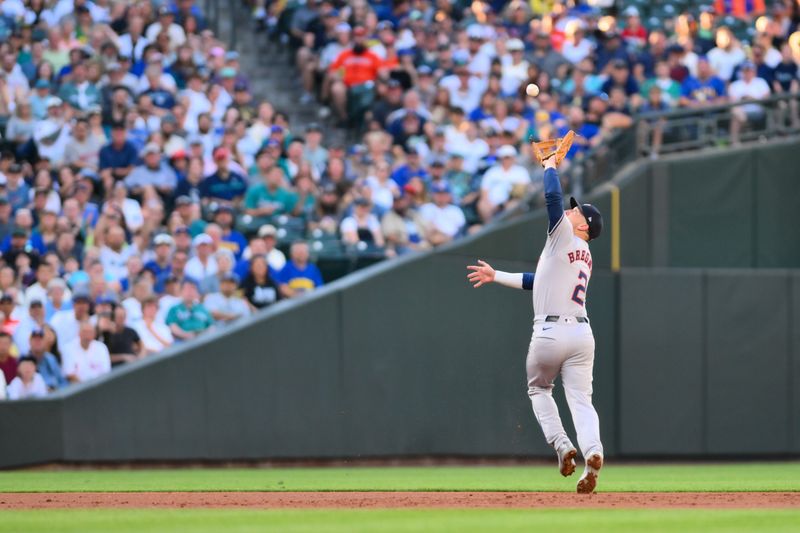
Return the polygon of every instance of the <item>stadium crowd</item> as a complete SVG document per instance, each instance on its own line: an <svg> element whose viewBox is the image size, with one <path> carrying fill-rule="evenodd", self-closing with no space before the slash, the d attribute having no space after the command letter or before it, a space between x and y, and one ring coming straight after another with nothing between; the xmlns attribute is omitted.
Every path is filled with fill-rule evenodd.
<svg viewBox="0 0 800 533"><path fill-rule="evenodd" d="M290 124L286 112L255 96L237 55L214 36L196 0L1 0L0 5L0 245L0 398L38 397L72 382L84 381L245 316L285 298L293 298L323 285L323 275L312 260L326 250L393 256L437 246L479 228L535 190L541 177L532 167L527 140L558 137L571 128L581 135L568 156L572 160L632 122L636 113L680 107L697 108L717 103L748 101L733 112L732 137L766 112L756 101L773 93L798 92L799 8L795 0L764 7L758 2L679 3L684 7L643 18L648 2L608 5L603 2L353 1L253 2L255 20L292 50L303 88L301 103L322 102L321 117L359 132L361 143L327 142L324 124ZM787 103L780 120L797 128L798 107ZM541 89L536 99L524 94L529 82Z"/></svg>

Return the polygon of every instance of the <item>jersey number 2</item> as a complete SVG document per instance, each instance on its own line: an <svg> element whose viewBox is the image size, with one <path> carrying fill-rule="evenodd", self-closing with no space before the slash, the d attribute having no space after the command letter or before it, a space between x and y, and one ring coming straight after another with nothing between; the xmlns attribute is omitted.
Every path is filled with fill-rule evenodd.
<svg viewBox="0 0 800 533"><path fill-rule="evenodd" d="M582 306L584 306L585 295L586 291L586 285L588 281L588 277L585 272L581 271L578 276L579 280L583 280L583 282L577 284L574 289L572 297L572 301L573 301Z"/></svg>

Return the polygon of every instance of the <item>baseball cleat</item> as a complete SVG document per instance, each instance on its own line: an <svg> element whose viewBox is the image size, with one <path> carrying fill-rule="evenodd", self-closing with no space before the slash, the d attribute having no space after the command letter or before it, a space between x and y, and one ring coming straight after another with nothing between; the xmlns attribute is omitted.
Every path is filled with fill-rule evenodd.
<svg viewBox="0 0 800 533"><path fill-rule="evenodd" d="M584 494L589 494L593 493L596 487L599 471L602 467L603 463L603 457L599 454L596 453L589 456L586 460L586 466L583 474L577 484L577 493Z"/></svg>
<svg viewBox="0 0 800 533"><path fill-rule="evenodd" d="M576 449L570 446L566 446L558 451L559 471L563 477L567 477L571 475L575 472L576 466L575 458L576 460L577 454Z"/></svg>

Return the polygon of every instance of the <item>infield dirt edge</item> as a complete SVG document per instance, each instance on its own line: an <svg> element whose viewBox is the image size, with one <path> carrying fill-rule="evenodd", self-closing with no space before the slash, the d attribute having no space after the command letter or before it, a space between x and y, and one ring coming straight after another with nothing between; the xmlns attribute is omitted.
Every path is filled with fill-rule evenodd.
<svg viewBox="0 0 800 533"><path fill-rule="evenodd" d="M493 509L516 508L588 508L653 509L676 508L729 509L777 508L800 508L800 492L603 492L587 495L553 492L83 492L43 492L39 493L0 493L0 509L85 509L148 508L178 509L185 508L286 509L353 509L486 508Z"/></svg>

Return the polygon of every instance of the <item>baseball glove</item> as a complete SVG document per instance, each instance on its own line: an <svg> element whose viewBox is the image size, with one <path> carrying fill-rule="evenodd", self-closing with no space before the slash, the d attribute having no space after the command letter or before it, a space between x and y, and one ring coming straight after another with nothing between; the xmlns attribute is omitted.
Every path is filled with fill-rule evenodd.
<svg viewBox="0 0 800 533"><path fill-rule="evenodd" d="M564 137L537 142L531 142L534 156L540 164L551 157L555 157L556 167L560 164L570 149L572 145L575 134L571 129Z"/></svg>

